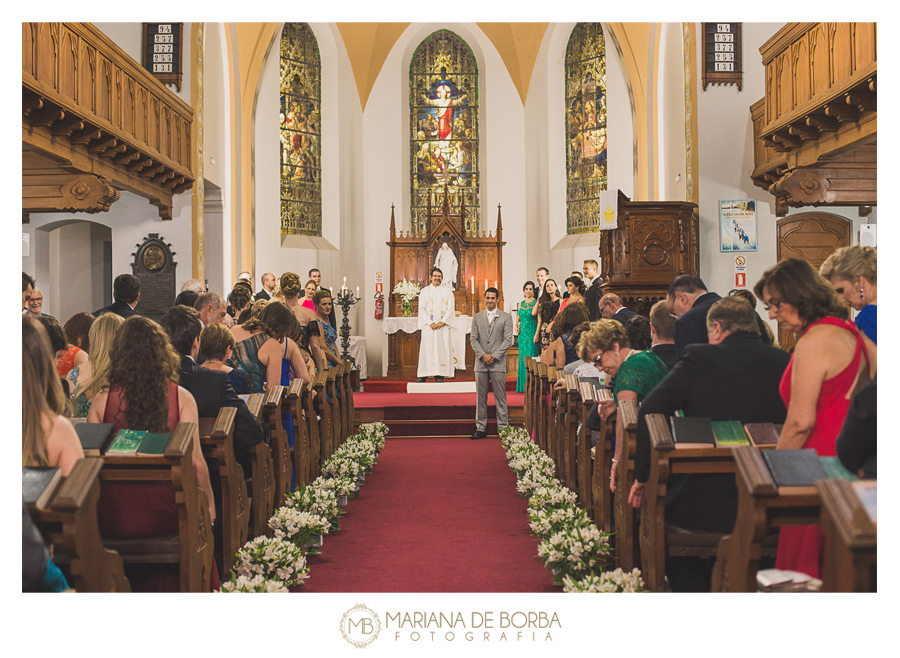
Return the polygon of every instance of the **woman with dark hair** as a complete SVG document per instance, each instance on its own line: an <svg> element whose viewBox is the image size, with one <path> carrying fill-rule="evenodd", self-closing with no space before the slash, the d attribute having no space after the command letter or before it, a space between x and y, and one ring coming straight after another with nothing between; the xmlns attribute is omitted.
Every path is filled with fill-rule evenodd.
<svg viewBox="0 0 900 658"><path fill-rule="evenodd" d="M582 278L578 276L571 276L565 280L565 284L569 296L562 300L560 310L567 308L570 304L579 303L585 303L584 295L586 288Z"/></svg>
<svg viewBox="0 0 900 658"><path fill-rule="evenodd" d="M648 318L640 315L635 315L627 320L624 328L633 349L642 350L649 350L652 345L652 340L650 330L650 322Z"/></svg>
<svg viewBox="0 0 900 658"><path fill-rule="evenodd" d="M62 476L68 476L77 460L85 456L72 424L63 416L67 409L66 398L60 381L56 374L49 339L41 323L24 313L22 322L22 467L58 467Z"/></svg>
<svg viewBox="0 0 900 658"><path fill-rule="evenodd" d="M95 319L92 314L85 312L79 312L71 316L62 327L69 343L90 354L90 346L89 331Z"/></svg>
<svg viewBox="0 0 900 658"><path fill-rule="evenodd" d="M185 389L178 386L180 359L164 330L154 321L136 314L124 321L115 336L110 352L109 387L95 397L88 416L88 423L113 423L115 432L124 429L163 433L173 433L179 422L198 423L198 410L193 396ZM112 539L134 539L178 534L179 521L173 485L162 482L101 482L101 493L98 505L98 520L102 537ZM128 576L133 590L162 587L178 589L177 573L168 572L163 576L160 569L137 569L138 565L128 565L135 568ZM204 493L211 521L215 521L215 506L207 467L199 441L199 433L195 426L193 437L192 460L200 490ZM218 574L213 571L213 583L218 582Z"/></svg>
<svg viewBox="0 0 900 658"><path fill-rule="evenodd" d="M835 443L855 392L874 375L864 342L857 328L848 320L849 310L829 283L806 261L790 258L779 262L766 270L753 289L766 306L770 319L775 319L780 328L798 335L794 352L781 380L780 390L787 409L787 416L777 445L779 449L812 448L822 457L836 456ZM800 571L818 578L820 547L822 536L819 526L793 526L782 528L775 568Z"/></svg>
<svg viewBox="0 0 900 658"><path fill-rule="evenodd" d="M615 377L615 386L613 390L613 399L606 404L594 408L605 420L621 400L633 400L640 403L668 373L668 367L650 350L634 350L622 325L617 320L603 319L592 323L589 331L582 333L578 346L578 351L583 361L596 363L609 377ZM615 455L612 461L610 490L615 492L615 479L616 467L622 455L624 428L622 422L617 422L615 438Z"/></svg>
<svg viewBox="0 0 900 658"><path fill-rule="evenodd" d="M200 332L200 347L205 359L200 366L226 373L233 388L239 395L251 393L249 377L246 372L230 367L227 363L231 358L235 343L234 333L220 322L207 326Z"/></svg>
<svg viewBox="0 0 900 658"><path fill-rule="evenodd" d="M572 330L582 323L589 320L589 314L584 304L574 304L562 309L555 318L551 332L552 341L548 348L541 354L541 362L562 369L567 365L579 360L575 345L571 342Z"/></svg>
<svg viewBox="0 0 900 658"><path fill-rule="evenodd" d="M284 297L284 302L294 314L302 330L299 336L298 347L305 353L304 358L309 361L319 370L325 370L325 357L321 348L319 326L316 320L316 314L312 298L315 291L315 282L310 280L302 291L304 295L302 304L300 297L301 291L299 275L291 272L285 272L280 279L281 291ZM310 306L304 305L308 294Z"/></svg>
<svg viewBox="0 0 900 658"><path fill-rule="evenodd" d="M519 357L516 391L522 393L524 390L526 375L524 358L536 356L537 352L533 339L536 328L536 320L532 312L537 303L535 296L535 284L531 281L526 281L523 287L524 301L519 304L516 316L518 327L519 345L518 343Z"/></svg>
<svg viewBox="0 0 900 658"><path fill-rule="evenodd" d="M320 334L324 339L324 345L322 348L329 367L338 365L341 361L338 355L336 346L337 334L336 328L332 327L329 321L329 317L333 308L332 293L326 289L322 289L315 293L313 299L317 315L317 321L319 325Z"/></svg>
<svg viewBox="0 0 900 658"><path fill-rule="evenodd" d="M71 345L63 329L54 317L41 315L35 317L43 326L49 339L56 363L57 372L60 378L64 379L75 365L82 365L88 362L88 353L75 345Z"/></svg>
<svg viewBox="0 0 900 658"><path fill-rule="evenodd" d="M556 282L552 279L547 279L544 284L544 289L543 293L532 311L532 315L536 317L536 330L534 338L537 354L541 354L551 343L550 328L560 308L561 300Z"/></svg>
<svg viewBox="0 0 900 658"><path fill-rule="evenodd" d="M252 300L252 291L248 289L250 287L244 282L239 282L229 294L228 299L229 310L228 313L232 317L239 317L242 312L250 307Z"/></svg>

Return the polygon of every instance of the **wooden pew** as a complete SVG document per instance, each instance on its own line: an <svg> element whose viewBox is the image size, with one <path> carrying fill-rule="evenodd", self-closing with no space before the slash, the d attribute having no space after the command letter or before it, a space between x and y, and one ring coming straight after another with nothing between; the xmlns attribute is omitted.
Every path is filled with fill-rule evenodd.
<svg viewBox="0 0 900 658"><path fill-rule="evenodd" d="M609 488L611 469L611 460L613 456L613 443L617 413L613 413L607 420L601 419L602 427L599 433L600 437L594 449L594 456L589 467L591 498L595 525L603 532L610 532L614 529L613 518L613 495ZM585 434L589 445L591 437L591 430L587 429L586 423L595 399L595 392L592 382L579 382L583 390L582 395L591 395L591 403L585 402L582 409ZM590 460L590 448L588 448L588 457Z"/></svg>
<svg viewBox="0 0 900 658"><path fill-rule="evenodd" d="M293 457L295 480L295 488L300 488L309 483L310 469L310 450L308 430L301 406L302 394L306 386L305 380L296 377L291 383L284 398L284 403L290 411L294 430L294 438Z"/></svg>
<svg viewBox="0 0 900 658"><path fill-rule="evenodd" d="M581 407L577 378L573 375L562 373L566 385L564 403L564 414L562 418L562 426L560 434L563 440L562 453L564 457L565 486L575 492L579 491L577 472L577 457L578 411Z"/></svg>
<svg viewBox="0 0 900 658"><path fill-rule="evenodd" d="M535 428L535 439L541 449L549 454L549 450L547 438L547 409L545 401L548 391L549 378L547 365L536 361L535 365L537 378L536 379L534 416Z"/></svg>
<svg viewBox="0 0 900 658"><path fill-rule="evenodd" d="M730 449L733 456L738 494L738 509L734 532L721 538L712 579L712 590L724 592L756 592L758 588L756 579L760 561L766 546L771 547L773 543L767 532L773 528L790 525L813 525L819 522L821 501L816 487L777 487L758 448L751 446L737 446Z"/></svg>
<svg viewBox="0 0 900 658"><path fill-rule="evenodd" d="M621 457L616 470L616 490L613 496L614 514L614 525L616 541L616 566L628 572L640 564L640 543L635 539L634 508L627 502L634 480L634 462L638 408L637 402L633 400L621 400L618 405L616 413L617 418L610 417L609 424L622 423L624 431ZM609 454L610 472L613 454Z"/></svg>
<svg viewBox="0 0 900 658"><path fill-rule="evenodd" d="M264 437L264 442L256 445L251 452L252 474L249 490L251 497L251 525L250 532L251 538L263 535L270 536L272 532L268 525L268 521L274 512L275 485L274 466L271 449L267 443L268 437ZM263 410L266 396L262 392L249 395L246 405L262 425L263 419Z"/></svg>
<svg viewBox="0 0 900 658"><path fill-rule="evenodd" d="M532 397L532 393L534 384L534 361L532 357L524 357L524 365L526 373L525 377L524 398L524 412L525 416L524 427L528 434L532 436L534 426L533 419L533 415L534 405Z"/></svg>
<svg viewBox="0 0 900 658"><path fill-rule="evenodd" d="M285 390L285 386L278 385L269 387L263 411L267 425L266 430L274 464L274 478L275 486L274 505L276 509L283 505L286 495L292 491L291 487L292 465L291 448L287 434L282 426L282 400Z"/></svg>
<svg viewBox="0 0 900 658"><path fill-rule="evenodd" d="M346 441L353 433L350 417L350 405L351 389L350 378L351 364L348 362L342 362L340 368L340 389L341 407L342 443Z"/></svg>
<svg viewBox="0 0 900 658"><path fill-rule="evenodd" d="M68 565L68 582L77 592L130 592L130 585L125 575L122 559L116 551L105 548L100 537L97 516L97 503L100 493L99 476L103 463L102 458L82 458L76 462L68 476L60 481L46 509L42 510L29 506L30 516L44 538L46 545L53 547L53 560L58 565Z"/></svg>
<svg viewBox="0 0 900 658"><path fill-rule="evenodd" d="M564 447L564 440L563 434L565 412L567 405L567 390L557 388L558 381L562 378L565 383L564 374L561 370L555 370L554 375L548 382L552 391L549 411L550 417L548 432L549 439L552 444L552 450L555 461L555 474L560 483L565 485L566 481Z"/></svg>
<svg viewBox="0 0 900 658"><path fill-rule="evenodd" d="M359 389L359 372L349 361L347 363L345 374L347 405L348 431L348 436L356 433L355 424L355 414L354 391Z"/></svg>
<svg viewBox="0 0 900 658"><path fill-rule="evenodd" d="M218 520L222 528L224 573L220 576L226 580L231 571L235 554L248 540L250 516L250 502L247 495L247 489L242 467L236 461L233 448L233 439L237 409L233 407L223 407L216 418L199 418L200 443L206 458L217 461L221 486L221 512Z"/></svg>
<svg viewBox="0 0 900 658"><path fill-rule="evenodd" d="M315 377L311 382L300 391L300 407L304 412L305 416L304 420L309 443L309 456L308 460L309 466L309 483L319 477L321 464L321 443L319 431L319 425L316 412L314 408L314 385Z"/></svg>
<svg viewBox="0 0 900 658"><path fill-rule="evenodd" d="M318 422L318 430L320 442L320 464L325 462L331 454L333 450L333 430L331 406L330 402L326 397L327 376L324 371L317 374L313 382L313 387L316 392L316 396L319 402L319 415L321 419Z"/></svg>
<svg viewBox="0 0 900 658"><path fill-rule="evenodd" d="M822 502L821 521L824 537L821 576L823 583L822 592L877 592L875 569L877 562L877 523L871 519L857 493L860 488L868 489L876 487L876 481L862 481L852 484L845 480L832 479L817 482L816 487Z"/></svg>
<svg viewBox="0 0 900 658"><path fill-rule="evenodd" d="M324 371L325 377L325 387L331 412L331 426L332 428L331 443L329 447L329 455L335 451L342 441L341 430L341 421L340 400L337 393L336 380L336 367L332 367Z"/></svg>
<svg viewBox="0 0 900 658"><path fill-rule="evenodd" d="M99 480L106 482L162 481L171 483L175 489L175 497L179 519L179 532L177 536L124 540L105 540L104 545L119 552L124 563L178 563L182 592L209 592L213 555L213 539L206 495L199 489L192 460L193 443L192 436L198 424L181 422L177 425L163 456L104 456Z"/></svg>

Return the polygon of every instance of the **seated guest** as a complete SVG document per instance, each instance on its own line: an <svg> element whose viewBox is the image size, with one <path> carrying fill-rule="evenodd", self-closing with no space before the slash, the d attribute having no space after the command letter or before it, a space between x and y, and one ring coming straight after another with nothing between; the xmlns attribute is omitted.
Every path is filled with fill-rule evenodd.
<svg viewBox="0 0 900 658"><path fill-rule="evenodd" d="M737 296L742 297L748 301L756 314L758 324L760 328L760 335L763 341L767 344L778 346L774 333L768 323L763 320L755 310L758 302L756 296L748 289L742 288L732 290L727 294L730 296Z"/></svg>
<svg viewBox="0 0 900 658"><path fill-rule="evenodd" d="M599 378L604 381L606 375L595 363L589 362L585 362L580 358L576 361L564 367L566 374L573 374L578 378ZM586 321L580 324L573 329L570 339L571 344L577 346L583 333L590 330L592 322Z"/></svg>
<svg viewBox="0 0 900 658"><path fill-rule="evenodd" d="M108 375L110 364L110 352L114 337L118 329L124 321L122 317L112 313L108 313L103 315L94 322L90 331L90 337L92 348L88 363L73 367L67 378L71 392L72 416L82 418L87 417L94 397L108 385Z"/></svg>
<svg viewBox="0 0 900 658"><path fill-rule="evenodd" d="M58 467L62 476L68 476L77 460L85 456L72 424L62 415L66 412L66 400L61 383L55 370L49 339L41 323L26 314L22 320L22 465L30 467Z"/></svg>
<svg viewBox="0 0 900 658"><path fill-rule="evenodd" d="M638 350L650 350L652 345L652 339L650 327L650 321L645 317L636 314L627 320L624 326L626 334L633 349Z"/></svg>
<svg viewBox="0 0 900 658"><path fill-rule="evenodd" d="M177 295L175 299L174 305L184 305L193 308L200 294L192 290L184 290Z"/></svg>
<svg viewBox="0 0 900 658"><path fill-rule="evenodd" d="M227 305L225 301L215 293L209 292L200 295L195 302L194 307L198 312L203 327L213 324L223 322L226 312Z"/></svg>
<svg viewBox="0 0 900 658"><path fill-rule="evenodd" d="M833 285L840 298L858 313L855 320L855 324L861 333L874 365L876 361L877 329L877 251L874 247L853 246L840 248L827 258L820 268L820 275Z"/></svg>
<svg viewBox="0 0 900 658"><path fill-rule="evenodd" d="M110 355L109 388L95 396L87 421L112 423L115 431L126 429L165 433L173 432L179 422L198 422L197 406L192 395L184 388L175 383L179 378L179 358L168 337L158 323L141 316L134 316L124 322L114 338ZM101 492L97 510L101 536L110 539L133 539L179 534L179 522L174 489L170 482L101 482ZM147 591L151 589L179 590L177 564L174 570L168 565L126 565L126 573L133 591ZM193 437L192 460L199 488L203 492L211 520L215 520L215 505L207 466L199 441L199 432L195 429ZM219 575L214 571L212 580L215 589Z"/></svg>
<svg viewBox="0 0 900 658"><path fill-rule="evenodd" d="M249 376L245 372L238 370L227 365L230 360L235 343L234 334L225 325L218 323L204 328L201 332L199 337L205 359L200 365L204 368L225 373L235 391L239 395L250 394Z"/></svg>
<svg viewBox="0 0 900 658"><path fill-rule="evenodd" d="M325 288L316 292L314 296L314 300L317 316L317 321L319 324L320 334L324 339L324 344L322 348L329 367L338 365L341 361L338 355L336 346L337 334L336 328L331 325L329 321L329 317L333 311L333 302L331 292Z"/></svg>
<svg viewBox="0 0 900 658"><path fill-rule="evenodd" d="M649 314L651 338L651 349L666 365L671 372L677 360L674 342L674 318L665 300L660 300L651 307Z"/></svg>
<svg viewBox="0 0 900 658"><path fill-rule="evenodd" d="M787 411L778 390L779 383L789 360L789 354L762 342L754 310L745 299L728 296L714 303L707 314L709 344L689 345L671 371L645 399L639 411L635 460L635 481L628 499L636 507L640 507L643 497L643 487L650 475L650 441L645 414L658 413L670 417L681 409L687 417L708 417L715 421L736 420L744 423L783 422ZM737 491L733 474L695 474L669 477L666 501L666 523L674 526L728 533L733 530L737 511ZM711 562L695 558L666 558L666 571L673 591L709 591L711 584Z"/></svg>
<svg viewBox="0 0 900 658"><path fill-rule="evenodd" d="M849 310L831 285L806 261L790 257L767 269L753 289L766 305L770 319L776 319L781 329L793 332L798 336L793 354L781 382L781 393L787 407L787 414L777 447L781 449L815 449L820 456L836 456L836 438L843 426L854 392L874 375L874 365L869 359L864 341L855 325L849 321ZM816 578L819 574L819 560L822 535L820 526L790 526L781 529L775 568L800 571Z"/></svg>
<svg viewBox="0 0 900 658"><path fill-rule="evenodd" d="M23 271L22 274L22 310L27 311L27 303L33 293L35 284L35 279Z"/></svg>
<svg viewBox="0 0 900 658"><path fill-rule="evenodd" d="M233 318L239 317L240 313L249 308L252 302L252 291L248 282L242 280L237 282L228 297L228 304L227 313Z"/></svg>
<svg viewBox="0 0 900 658"><path fill-rule="evenodd" d="M575 345L571 340L573 329L584 322L588 321L588 314L587 309L584 305L575 303L564 308L556 315L551 332L553 339L548 348L542 353L540 358L541 362L560 369L579 360Z"/></svg>
<svg viewBox="0 0 900 658"><path fill-rule="evenodd" d="M75 365L82 365L88 362L88 353L74 345L70 345L64 331L56 319L49 316L30 316L36 318L42 325L47 333L56 361L57 372L60 378L64 379Z"/></svg>
<svg viewBox="0 0 900 658"><path fill-rule="evenodd" d="M183 281L180 291L182 292L186 291L190 291L195 292L198 296L205 292L205 287L204 282L199 279L193 278Z"/></svg>
<svg viewBox="0 0 900 658"><path fill-rule="evenodd" d="M597 415L605 420L621 400L633 400L640 403L668 373L667 366L650 350L639 351L633 349L621 324L611 319L604 319L593 323L590 330L581 335L578 347L582 360L596 363L609 377L615 377L612 400L604 402L602 406L596 403L592 409L587 424L591 430L600 430ZM615 492L615 477L616 467L621 458L624 432L623 422L616 421L615 454L612 462L610 490Z"/></svg>
<svg viewBox="0 0 900 658"><path fill-rule="evenodd" d="M712 304L721 297L716 293L707 291L706 285L699 277L690 275L679 275L670 285L667 292L667 303L671 312L676 316L675 327L675 337L676 355L680 357L685 347L690 344L697 343L708 343L706 315Z"/></svg>
<svg viewBox="0 0 900 658"><path fill-rule="evenodd" d="M27 507L23 501L22 508L22 592L64 592L70 588L62 573L50 557L42 536L30 517Z"/></svg>
<svg viewBox="0 0 900 658"><path fill-rule="evenodd" d="M109 306L93 312L95 318L104 313L109 312L115 313L126 319L137 314L135 310L140 298L141 286L140 279L131 274L121 274L114 279L113 291L114 303Z"/></svg>
<svg viewBox="0 0 900 658"><path fill-rule="evenodd" d="M44 300L43 294L40 289L34 288L28 300L26 308L26 312L33 315L53 318L53 316L42 312L42 308Z"/></svg>
<svg viewBox="0 0 900 658"><path fill-rule="evenodd" d="M600 298L599 306L602 318L615 320L624 326L628 319L638 314L623 306L621 298L617 295L613 293L607 293Z"/></svg>
<svg viewBox="0 0 900 658"><path fill-rule="evenodd" d="M89 335L90 329L96 319L90 313L80 312L71 316L62 327L69 343L90 354L90 342Z"/></svg>
<svg viewBox="0 0 900 658"><path fill-rule="evenodd" d="M844 467L861 478L870 479L877 479L877 376L863 386L852 402L840 433L836 441L836 449L837 455Z"/></svg>

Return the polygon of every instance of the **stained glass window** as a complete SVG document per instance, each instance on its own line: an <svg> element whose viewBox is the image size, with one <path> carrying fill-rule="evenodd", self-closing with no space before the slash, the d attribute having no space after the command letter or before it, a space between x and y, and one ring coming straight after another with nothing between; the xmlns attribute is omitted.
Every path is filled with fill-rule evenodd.
<svg viewBox="0 0 900 658"><path fill-rule="evenodd" d="M466 231L471 234L480 228L480 215L478 149L479 139L478 116L478 67L472 51L462 39L448 30L441 30L427 37L417 48L410 65L411 222L414 235L424 235L427 230L427 205L430 194L435 206L442 202L445 175L447 180L451 205L454 213L458 212L464 200L466 209Z"/></svg>
<svg viewBox="0 0 900 658"><path fill-rule="evenodd" d="M282 34L280 53L280 169L281 187L281 234L322 236L321 187L320 55L316 39L307 24L285 23Z"/></svg>
<svg viewBox="0 0 900 658"><path fill-rule="evenodd" d="M607 189L607 140L606 65L604 36L600 23L580 23L573 30L567 47L565 64L566 98L567 209L567 234L573 234L599 231L599 192Z"/></svg>

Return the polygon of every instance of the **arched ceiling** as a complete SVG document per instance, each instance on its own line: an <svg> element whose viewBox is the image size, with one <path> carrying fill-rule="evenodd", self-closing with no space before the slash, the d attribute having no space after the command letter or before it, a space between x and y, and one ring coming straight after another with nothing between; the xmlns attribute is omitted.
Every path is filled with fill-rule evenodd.
<svg viewBox="0 0 900 658"><path fill-rule="evenodd" d="M363 110L380 71L389 53L409 23L336 23L350 60ZM548 23L477 23L498 51L524 104L527 97L530 81L536 60Z"/></svg>

